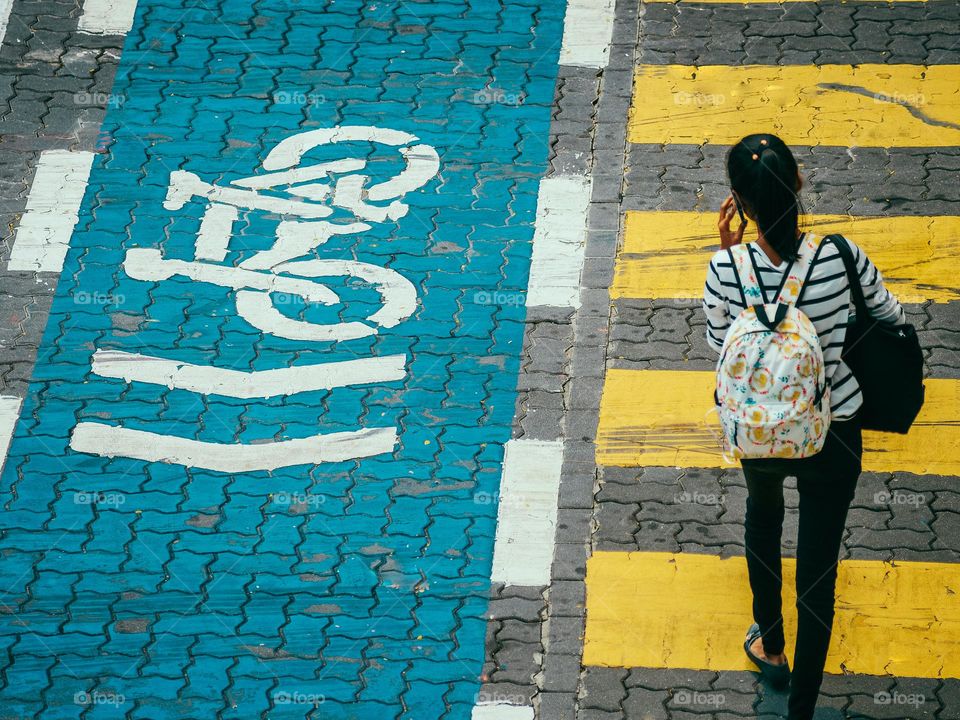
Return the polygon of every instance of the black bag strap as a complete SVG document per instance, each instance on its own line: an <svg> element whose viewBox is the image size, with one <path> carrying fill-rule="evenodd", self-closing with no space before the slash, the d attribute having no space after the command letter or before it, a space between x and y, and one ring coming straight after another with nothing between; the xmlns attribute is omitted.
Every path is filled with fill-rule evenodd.
<svg viewBox="0 0 960 720"><path fill-rule="evenodd" d="M862 321L870 317L866 304L859 273L856 262L849 244L843 236L838 234L834 234L826 237L825 241L833 242L839 253L844 264L858 319Z"/></svg>

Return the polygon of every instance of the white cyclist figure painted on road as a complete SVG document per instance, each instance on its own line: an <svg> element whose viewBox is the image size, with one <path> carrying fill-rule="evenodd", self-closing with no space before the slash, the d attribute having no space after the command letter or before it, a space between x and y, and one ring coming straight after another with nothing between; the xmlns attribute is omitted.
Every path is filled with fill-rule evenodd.
<svg viewBox="0 0 960 720"><path fill-rule="evenodd" d="M346 341L376 334L380 328L393 328L414 313L417 302L416 286L393 269L360 261L311 257L314 251L334 236L363 233L377 223L400 220L410 210L402 196L422 187L438 173L440 165L437 151L406 132L368 126L346 126L305 131L282 140L268 153L258 173L223 184L209 183L193 172L173 171L163 208L176 212L199 199L205 203L192 260L165 258L157 248L128 249L122 268L137 281L159 282L177 276L234 290L238 315L264 333L290 340L313 342ZM392 452L397 440L396 428L369 428L255 445L212 443L100 423L82 422L74 429L70 447L81 452L177 463L228 472L270 469L295 464L328 462ZM248 372L102 348L93 355L93 371L104 376L157 384L203 394L220 394L238 397L268 397L327 388L392 381L404 378L406 357L399 355ZM304 302L332 306L342 300L322 279L350 276L376 289L382 305L365 318L325 324L290 317L277 308L271 296L280 293L302 297ZM395 149L403 166L399 174L374 184L364 158L347 157L313 163L304 161L309 152L320 147L362 141ZM224 264L241 209L279 216L272 247L255 253L236 266ZM334 222L346 214L348 222Z"/></svg>

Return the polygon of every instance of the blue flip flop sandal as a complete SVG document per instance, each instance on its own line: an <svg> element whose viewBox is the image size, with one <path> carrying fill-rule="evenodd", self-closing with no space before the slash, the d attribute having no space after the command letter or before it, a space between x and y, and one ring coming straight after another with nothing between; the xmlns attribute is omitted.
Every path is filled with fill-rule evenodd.
<svg viewBox="0 0 960 720"><path fill-rule="evenodd" d="M760 669L762 676L768 680L772 686L778 689L783 689L788 686L790 679L790 672L788 663L774 664L754 654L751 649L751 645L762 636L759 626L755 623L748 628L745 642L743 647L750 660Z"/></svg>

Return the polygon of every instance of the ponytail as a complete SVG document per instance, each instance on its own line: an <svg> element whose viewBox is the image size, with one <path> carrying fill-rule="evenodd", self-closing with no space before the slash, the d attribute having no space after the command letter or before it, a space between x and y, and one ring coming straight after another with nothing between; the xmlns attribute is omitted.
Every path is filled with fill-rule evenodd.
<svg viewBox="0 0 960 720"><path fill-rule="evenodd" d="M730 150L727 160L727 168L732 188L751 211L764 238L784 260L794 260L797 256L800 244L799 233L799 224L802 207L797 194L798 165L789 148L777 136L766 134L754 134L746 137Z"/></svg>

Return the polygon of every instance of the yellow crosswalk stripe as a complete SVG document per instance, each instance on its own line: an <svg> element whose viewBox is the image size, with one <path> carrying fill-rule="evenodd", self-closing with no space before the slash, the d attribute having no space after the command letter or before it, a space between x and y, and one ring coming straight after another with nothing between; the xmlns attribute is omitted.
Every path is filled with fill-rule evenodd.
<svg viewBox="0 0 960 720"><path fill-rule="evenodd" d="M675 144L734 143L750 131L772 131L789 144L876 147L923 146L960 146L960 66L948 65L865 64L861 65L781 66L724 66L642 65L636 70L633 100L628 123L629 140L634 143Z"/></svg>
<svg viewBox="0 0 960 720"><path fill-rule="evenodd" d="M728 467L720 451L716 415L712 413L715 373L710 371L610 369L607 374L601 401L600 418L596 446L596 460L599 465L634 467L643 466ZM891 472L901 471L919 474L960 475L960 424L957 420L957 410L960 406L960 380L929 378L926 382L926 402L909 435L899 435L864 432L864 471Z"/></svg>
<svg viewBox="0 0 960 720"><path fill-rule="evenodd" d="M751 596L744 557L725 558L687 553L597 552L588 560L586 577L587 593L584 665L601 666L705 669L719 672L754 669L741 650L745 630L752 622ZM826 666L826 672L934 678L960 678L960 564L847 560L839 563L834 634ZM796 624L795 599L795 560L784 559L784 611L789 657L792 652Z"/></svg>
<svg viewBox="0 0 960 720"><path fill-rule="evenodd" d="M833 233L843 234L859 245L882 271L888 287L902 302L919 303L927 301L944 302L960 300L960 216L897 217L856 217L840 215L814 215L805 219L804 228L822 236ZM626 213L624 244L618 256L611 294L613 298L702 298L707 263L712 251L718 249L717 214L697 212L635 211ZM756 234L751 228L747 236Z"/></svg>

